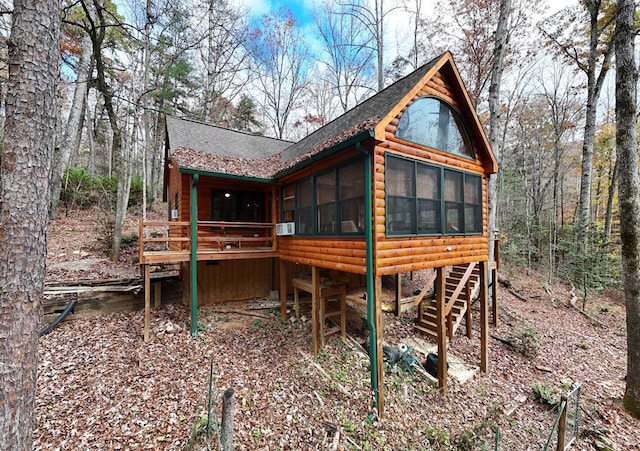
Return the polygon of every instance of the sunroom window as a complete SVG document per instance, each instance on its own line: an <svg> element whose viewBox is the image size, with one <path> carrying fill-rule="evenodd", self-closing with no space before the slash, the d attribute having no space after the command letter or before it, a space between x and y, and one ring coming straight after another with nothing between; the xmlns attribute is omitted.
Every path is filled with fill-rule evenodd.
<svg viewBox="0 0 640 451"><path fill-rule="evenodd" d="M314 235L321 236L354 235L363 234L364 226L364 164L361 158L336 167L283 188L283 220L296 222L296 235Z"/></svg>
<svg viewBox="0 0 640 451"><path fill-rule="evenodd" d="M401 117L396 130L396 137L411 142L467 158L474 159L474 153L466 131L458 114L449 104L435 97L421 97L408 106Z"/></svg>
<svg viewBox="0 0 640 451"><path fill-rule="evenodd" d="M387 155L385 176L386 194L386 217L387 235L428 235L451 234L473 234L482 233L482 178L478 175L449 169L409 159Z"/></svg>

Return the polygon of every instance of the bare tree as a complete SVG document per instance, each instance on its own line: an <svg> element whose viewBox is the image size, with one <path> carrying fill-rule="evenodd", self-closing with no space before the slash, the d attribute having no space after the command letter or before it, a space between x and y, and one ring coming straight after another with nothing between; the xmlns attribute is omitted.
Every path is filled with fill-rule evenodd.
<svg viewBox="0 0 640 451"><path fill-rule="evenodd" d="M616 27L615 50L617 68L616 73L616 145L620 163L619 182L619 192L623 271L625 294L627 333L627 365L626 388L623 402L625 409L637 418L640 418L640 178L638 173L637 138L637 117L636 94L638 75L634 58L635 52L634 40L637 30L635 23L635 4L633 0L619 0L616 13Z"/></svg>
<svg viewBox="0 0 640 451"><path fill-rule="evenodd" d="M90 38L92 44L96 75L95 79L96 87L102 96L104 106L112 133L111 150L113 165L117 180L117 188L111 251L111 258L116 261L119 257L122 237L122 228L126 217L132 173L132 166L129 160L129 149L124 145L122 127L114 103L115 95L109 83L107 71L108 70L104 55L107 36L107 31L118 23L110 9L114 6L107 0L80 0L80 5L84 13L83 20L79 22L71 22L82 28Z"/></svg>
<svg viewBox="0 0 640 451"><path fill-rule="evenodd" d="M85 100L87 95L92 64L92 45L88 35L83 34L80 39L80 54L75 69L76 69L73 98L68 117L60 142L56 148L53 161L51 179L50 212L50 218L55 219L57 215L57 208L60 198L64 172L74 160L74 156L77 156L81 141L84 122Z"/></svg>
<svg viewBox="0 0 640 451"><path fill-rule="evenodd" d="M614 49L613 42L613 30L615 3L611 0L581 0L582 10L570 7L558 12L555 16L541 24L539 28L565 59L573 63L578 70L584 73L587 79L586 111L582 151L580 197L576 221L578 245L582 254L588 254L589 224L591 217L591 202L593 159L597 114L597 104L610 64ZM588 42L580 42L577 37L586 34Z"/></svg>
<svg viewBox="0 0 640 451"><path fill-rule="evenodd" d="M247 12L233 8L224 0L207 0L207 20L206 35L203 40L207 46L201 50L204 64L203 97L203 112L202 119L220 124L226 122L232 113L232 103L245 89L247 81L247 69L249 62L249 57L244 46L248 36L249 28L245 18Z"/></svg>
<svg viewBox="0 0 640 451"><path fill-rule="evenodd" d="M277 138L282 139L286 137L292 113L298 105L308 80L307 71L309 63L308 49L292 15L290 10L282 8L273 16L263 18L261 27L255 29L252 33L248 44L256 67L257 87L261 95L256 99L272 128L273 132Z"/></svg>
<svg viewBox="0 0 640 451"><path fill-rule="evenodd" d="M323 52L326 56L326 72L333 91L338 98L343 111L347 111L358 103L363 88L366 84L366 76L367 68L371 65L376 49L374 38L367 30L362 21L358 19L358 9L355 4L345 3L324 2L316 11L316 24L323 46Z"/></svg>
<svg viewBox="0 0 640 451"><path fill-rule="evenodd" d="M38 337L41 320L46 258L46 235L48 223L49 176L52 155L56 116L56 87L59 71L60 4L55 0L14 0L11 34L8 43L8 62L9 72L7 89L5 134L0 164L0 310L2 318L0 322L0 428L0 450L32 450L36 386Z"/></svg>
<svg viewBox="0 0 640 451"><path fill-rule="evenodd" d="M491 67L491 80L489 90L489 142L492 147L495 156L498 161L500 160L500 132L498 128L501 124L500 88L504 69L504 60L507 50L509 35L506 31L507 23L509 17L511 5L511 0L502 0L500 3L499 15L495 33L495 43L493 51L493 59ZM497 174L492 174L489 179L488 190L489 201L488 204L488 230L491 237L497 229L496 223L498 199ZM494 256L494 242L490 240L489 257L492 260Z"/></svg>

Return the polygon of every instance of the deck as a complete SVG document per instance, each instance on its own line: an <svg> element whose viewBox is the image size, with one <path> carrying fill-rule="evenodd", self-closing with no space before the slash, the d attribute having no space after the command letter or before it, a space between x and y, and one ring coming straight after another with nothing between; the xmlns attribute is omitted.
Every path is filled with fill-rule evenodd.
<svg viewBox="0 0 640 451"><path fill-rule="evenodd" d="M277 257L278 253L274 223L223 222L219 221L197 221L196 261L234 260L243 259L270 258ZM140 221L139 228L139 261L140 265L186 262L192 259L191 245L191 223L187 221Z"/></svg>

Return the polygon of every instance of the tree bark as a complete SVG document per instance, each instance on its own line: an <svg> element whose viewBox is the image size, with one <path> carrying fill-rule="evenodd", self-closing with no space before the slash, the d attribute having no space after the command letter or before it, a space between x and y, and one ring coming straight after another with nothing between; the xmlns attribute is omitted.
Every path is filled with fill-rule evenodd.
<svg viewBox="0 0 640 451"><path fill-rule="evenodd" d="M511 0L502 0L500 6L500 11L499 18L496 29L496 37L491 75L491 82L489 90L489 108L490 114L489 137L489 141L495 156L498 162L500 161L500 150L501 144L497 141L500 134L498 129L500 122L500 100L499 96L501 80L504 67L503 62L507 47L507 41L508 35L506 31L507 22L511 5ZM492 237L497 228L496 220L497 216L498 195L497 174L492 174L489 178L489 184L488 188L489 194L489 222L488 226L489 230L489 236ZM490 240L489 245L489 257L492 261L494 257L495 242Z"/></svg>
<svg viewBox="0 0 640 451"><path fill-rule="evenodd" d="M14 0L11 34L8 43L8 60L9 74L7 88L5 133L0 167L0 450L31 450L33 438L39 328L41 320L46 258L46 234L48 222L49 182L56 116L56 86L59 75L59 55L60 9L59 0Z"/></svg>
<svg viewBox="0 0 640 451"><path fill-rule="evenodd" d="M225 451L229 451L233 450L233 429L235 405L234 391L231 387L225 390L223 397L223 405L221 423L221 438L222 449Z"/></svg>
<svg viewBox="0 0 640 451"><path fill-rule="evenodd" d="M597 71L597 59L600 53L598 48L599 30L598 18L602 4L601 0L584 2L590 16L590 39L588 60L584 70L587 77L587 101L583 142L581 168L581 180L578 213L576 220L577 228L577 239L580 252L585 255L588 251L589 231L589 225L591 218L591 186L593 166L593 159L597 114L597 104L604 81L610 65L610 61L613 53L613 42L610 42L605 50L599 74Z"/></svg>
<svg viewBox="0 0 640 451"><path fill-rule="evenodd" d="M96 86L102 95L111 130L113 135L111 145L114 170L117 180L117 187L115 213L111 253L112 260L117 261L120 253L122 237L122 228L126 217L132 173L131 165L128 159L128 153L123 145L123 139L122 132L113 103L114 95L107 81L105 63L102 54L102 47L105 39L108 26L105 16L105 7L104 0L82 0L81 4L90 25L85 29L89 34L93 48L96 73Z"/></svg>
<svg viewBox="0 0 640 451"><path fill-rule="evenodd" d="M638 174L636 118L636 97L637 75L634 57L635 49L634 43L635 33L634 21L635 5L633 0L618 0L616 14L616 42L615 49L617 69L616 74L616 144L619 167L619 196L622 250L622 262L626 309L627 337L627 368L626 387L623 403L626 410L636 417L640 419L640 178Z"/></svg>
<svg viewBox="0 0 640 451"><path fill-rule="evenodd" d="M76 75L76 81L72 103L69 115L59 148L54 154L52 168L51 181L50 210L49 214L51 219L55 219L57 214L57 209L60 198L64 172L69 166L72 160L72 155L77 155L79 146L81 140L85 106L85 101L88 90L88 80L90 75L90 71L92 51L91 41L87 35L82 39L82 52L78 63Z"/></svg>

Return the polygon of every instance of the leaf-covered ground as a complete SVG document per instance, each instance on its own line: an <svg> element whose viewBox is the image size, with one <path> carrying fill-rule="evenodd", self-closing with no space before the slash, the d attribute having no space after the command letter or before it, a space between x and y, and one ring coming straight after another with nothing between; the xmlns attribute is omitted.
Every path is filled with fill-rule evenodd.
<svg viewBox="0 0 640 451"><path fill-rule="evenodd" d="M446 399L419 373L414 380L406 371L396 369L385 377L385 417L371 423L371 401L368 360L357 343L364 341L357 319L348 323L352 341L332 337L318 356L312 356L309 322L281 321L275 313L260 311L266 318L219 312L244 309L245 303L201 308L198 338L190 338L188 309L180 305L166 305L153 310L151 341L142 341L143 312L123 313L65 322L40 339L35 449L124 449L215 449L213 440L206 440L204 434L210 385L213 393L212 426L219 420L222 392L229 387L235 391L234 443L237 449L493 449L498 431L499 450L543 450L556 419L556 409L534 399L534 387L549 398L576 382L582 383L580 437L571 449L591 450L596 442L616 450L640 450L640 422L629 417L621 407L626 369L626 342L623 298L620 292L606 292L592 299L587 307L590 319L569 305L568 288L558 285L547 291L536 276L502 270L525 302L506 289L499 290L499 325L489 332L519 345L530 354L491 338L489 345L490 361L488 374L479 373L462 385L449 377L449 391ZM50 263L99 256L100 246L90 244L96 234L78 219L63 218L53 222L49 241ZM413 336L414 311L397 318L390 314L384 316L385 340L394 345ZM461 336L462 326L450 344L449 353L476 365L480 362L476 311L473 339ZM98 278L124 270L137 271L127 261L90 270ZM52 271L49 278L85 275L67 270ZM80 231L73 240L71 229Z"/></svg>

